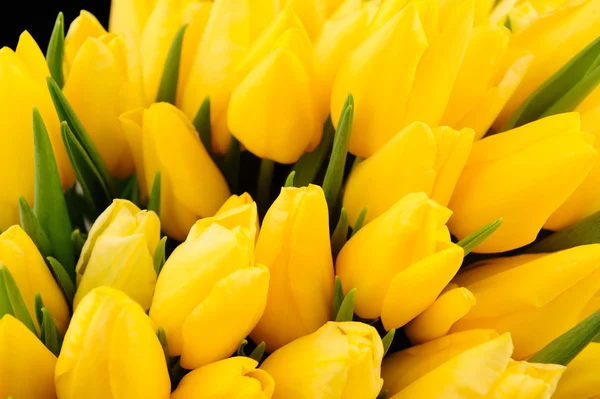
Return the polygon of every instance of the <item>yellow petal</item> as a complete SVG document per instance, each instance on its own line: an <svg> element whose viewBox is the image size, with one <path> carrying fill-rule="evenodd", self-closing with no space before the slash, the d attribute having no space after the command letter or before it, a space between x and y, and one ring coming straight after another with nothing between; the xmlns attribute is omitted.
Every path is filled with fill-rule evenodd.
<svg viewBox="0 0 600 399"><path fill-rule="evenodd" d="M552 398L559 399L584 398L596 398L600 393L600 382L597 377L597 365L600 360L600 343L595 343L591 342L568 366L567 369L559 383L555 394Z"/></svg>
<svg viewBox="0 0 600 399"><path fill-rule="evenodd" d="M129 32L139 41L144 27L153 10L157 0L115 0L111 2L109 26L110 32L122 33Z"/></svg>
<svg viewBox="0 0 600 399"><path fill-rule="evenodd" d="M512 399L551 399L558 383L566 368L564 366L552 364L536 364L534 363L510 361L508 366L504 373L494 384L485 398Z"/></svg>

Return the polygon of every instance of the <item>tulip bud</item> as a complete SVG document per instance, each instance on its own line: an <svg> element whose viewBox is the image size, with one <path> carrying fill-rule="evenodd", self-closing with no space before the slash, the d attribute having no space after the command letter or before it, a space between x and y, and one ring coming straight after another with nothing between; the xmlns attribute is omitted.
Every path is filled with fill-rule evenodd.
<svg viewBox="0 0 600 399"><path fill-rule="evenodd" d="M245 192L241 195L234 195L236 194L231 195L219 209L216 213L217 215L224 213L241 206L251 204L255 202L249 194Z"/></svg>
<svg viewBox="0 0 600 399"><path fill-rule="evenodd" d="M71 185L74 180L74 175L61 140L59 121L47 88L46 78L50 75L44 56L35 41L27 31L20 36L16 52L7 47L0 48L0 100L4 106L0 107L0 131L4 132L1 139L0 169L4 171L2 192L0 196L0 228L3 232L12 225L19 223L18 197L22 195L28 203L32 204L34 195L34 149L32 127L32 108L37 106L42 116L51 140L59 172L64 186Z"/></svg>
<svg viewBox="0 0 600 399"><path fill-rule="evenodd" d="M210 98L211 113L210 111L213 152L224 155L229 148L231 137L227 123L228 103L236 83L236 69L245 57L251 45L275 15L278 8L274 0L221 0L213 4L204 33L189 67L186 66L188 75L184 90L178 97L177 104L190 119L194 118L206 97Z"/></svg>
<svg viewBox="0 0 600 399"><path fill-rule="evenodd" d="M22 399L56 399L54 383L54 369L56 362L56 358L29 329L10 314L6 314L0 320L0 397L5 398L12 397Z"/></svg>
<svg viewBox="0 0 600 399"><path fill-rule="evenodd" d="M162 348L155 332L155 327L139 305L130 299L122 292L109 287L101 287L90 292L81 302L74 315L64 339L63 346L56 365L55 375L56 389L59 399L92 398L167 398L170 392L170 384L167 366Z"/></svg>
<svg viewBox="0 0 600 399"><path fill-rule="evenodd" d="M157 1L158 0L113 0L111 3L109 27L110 32L121 33L130 32L138 42L144 27Z"/></svg>
<svg viewBox="0 0 600 399"><path fill-rule="evenodd" d="M296 162L303 153L312 151L321 141L322 125L326 118L326 111L318 109L318 92L313 65L311 42L301 22L291 8L286 8L258 40L238 69L241 79L231 96L228 111L228 126L232 134L250 151L259 157L287 164Z"/></svg>
<svg viewBox="0 0 600 399"><path fill-rule="evenodd" d="M463 254L462 248L452 243L446 229L445 224L451 214L450 210L437 204L423 193L414 193L405 196L388 210L358 231L343 247L337 258L336 269L345 292L356 287L355 312L359 317L366 319L381 318L386 330L403 326L430 306L458 271L462 262Z"/></svg>
<svg viewBox="0 0 600 399"><path fill-rule="evenodd" d="M521 83L506 105L495 124L498 129L502 127L530 95L600 34L600 0L574 0L567 3L554 11L543 14L523 30L512 36L509 46L530 51L535 56Z"/></svg>
<svg viewBox="0 0 600 399"><path fill-rule="evenodd" d="M256 262L268 266L271 276L267 304L263 315L250 337L256 342L264 341L269 352L274 350L302 336L312 333L329 320L333 295L334 275L330 243L328 210L323 191L319 186L311 185L301 188L282 188L281 192L265 216L256 247Z"/></svg>
<svg viewBox="0 0 600 399"><path fill-rule="evenodd" d="M122 115L120 119L128 141L133 151L143 197L151 189L157 172L160 172L161 184L160 213L163 229L168 235L180 241L184 240L190 228L199 218L213 215L230 195L226 181L204 148L193 126L184 114L172 105L165 103L155 103L145 110L138 110Z"/></svg>
<svg viewBox="0 0 600 399"><path fill-rule="evenodd" d="M420 121L432 126L438 126L448 103L471 32L474 21L474 0L463 0L453 3L453 7L439 8L437 2L386 2L381 5L369 27L372 34L347 57L338 71L333 88L331 104L332 122L337 126L345 98L350 91L354 96L356 109L349 151L357 156L369 157L385 144L400 130L414 121ZM443 63L445 68L438 68Z"/></svg>
<svg viewBox="0 0 600 399"><path fill-rule="evenodd" d="M472 348L495 339L500 335L492 330L479 330L475 329L448 335L435 340L400 351L387 356L384 360L382 366L382 377L384 381L384 389L387 389L390 396L402 390L420 378L456 356Z"/></svg>
<svg viewBox="0 0 600 399"><path fill-rule="evenodd" d="M598 368L597 367L600 362L600 343L592 342L569 364L566 371L561 379L553 399L591 398L590 399L597 398L600 394L600 381L597 375Z"/></svg>
<svg viewBox="0 0 600 399"><path fill-rule="evenodd" d="M218 399L226 397L244 397L260 399L271 399L275 387L273 379L266 371L256 368L258 363L254 360L243 356L238 356L219 361L196 369L185 376L171 396L171 399Z"/></svg>
<svg viewBox="0 0 600 399"><path fill-rule="evenodd" d="M0 234L0 263L5 265L12 275L22 296L30 315L39 329L40 327L35 316L35 296L39 291L45 306L49 309L60 332L65 333L69 320L69 309L63 294L57 284L34 243L28 235L16 224Z"/></svg>
<svg viewBox="0 0 600 399"><path fill-rule="evenodd" d="M503 223L494 234L477 247L476 252L487 253L501 252L518 248L533 242L550 215L567 199L582 182L594 164L597 154L591 144L589 135L581 133L578 113L567 113L548 117L500 134L488 137L474 144L468 161L457 183L449 207L455 212L449 224L450 230L459 240L489 222L502 217Z"/></svg>
<svg viewBox="0 0 600 399"><path fill-rule="evenodd" d="M600 196L597 189L600 179L600 162L597 155L597 160L587 176L572 194L549 218L544 227L551 230L562 230L600 210ZM600 154L600 87L598 87L574 110L580 113L582 131L591 133L595 136L594 145L597 153Z"/></svg>
<svg viewBox="0 0 600 399"><path fill-rule="evenodd" d="M355 167L348 180L344 195L343 205L348 213L350 224L353 226L363 208L367 207L366 222L371 221L386 211L408 193L423 192L443 207L447 205L457 180L468 158L473 139L473 132L470 128L459 131L446 127L432 129L419 121L408 126L382 147L372 156Z"/></svg>
<svg viewBox="0 0 600 399"><path fill-rule="evenodd" d="M259 320L265 307L269 282L269 270L265 267L254 263L254 248L256 229L256 204L251 203L213 217L200 220L193 226L185 242L176 249L167 260L158 279L150 315L155 324L165 330L170 356L182 355L180 361L183 368L193 369L230 356Z"/></svg>
<svg viewBox="0 0 600 399"><path fill-rule="evenodd" d="M428 356L419 360L423 365L421 370L404 370L410 373L412 381L407 381L409 385L400 388L400 391L390 390L390 399L450 397L460 391L460 397L469 398L488 397L502 399L550 399L565 368L564 366L548 364L536 364L511 361L512 344L510 334L505 334L496 338L490 337L474 345L466 345L445 360L435 351L429 355L433 364L427 364ZM435 341L407 351L426 351L439 344ZM398 362L399 370L394 370L394 375L401 375L404 368L412 363L410 360L406 362ZM406 355L395 355L399 360Z"/></svg>
<svg viewBox="0 0 600 399"><path fill-rule="evenodd" d="M462 319L453 324L450 332L467 330L475 328L492 328L499 332L511 332L515 346L514 359L528 358L578 323L588 305L600 289L600 244L591 244L573 248L550 254L536 254L486 260L474 267L458 274L454 282L468 289L476 297L476 304Z"/></svg>
<svg viewBox="0 0 600 399"><path fill-rule="evenodd" d="M271 375L275 382L274 399L292 399L326 397L333 399L352 397L370 399L376 398L384 382L380 377L380 369L383 356L383 345L377 331L371 326L357 322L328 322L315 332L287 344L270 355L260 367Z"/></svg>
<svg viewBox="0 0 600 399"><path fill-rule="evenodd" d="M152 211L141 210L129 201L116 199L98 218L92 226L76 267L78 288L74 298L73 305L75 309L87 293L100 286L110 286L124 292L132 299L140 304L144 310L149 310L156 282L156 273L153 261L153 257L160 238L160 222L158 216Z"/></svg>
<svg viewBox="0 0 600 399"><path fill-rule="evenodd" d="M71 26L65 40L68 68L63 92L94 142L112 175L121 178L131 175L134 165L130 150L118 120L119 114L141 107L145 104L139 56L132 37L123 35L107 34L92 14L83 11Z"/></svg>

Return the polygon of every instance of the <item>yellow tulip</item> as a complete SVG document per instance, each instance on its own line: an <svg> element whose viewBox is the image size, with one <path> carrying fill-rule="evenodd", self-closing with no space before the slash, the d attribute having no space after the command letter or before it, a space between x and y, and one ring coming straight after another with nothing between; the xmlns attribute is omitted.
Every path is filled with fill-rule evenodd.
<svg viewBox="0 0 600 399"><path fill-rule="evenodd" d="M0 197L0 228L2 232L12 225L19 223L18 197L22 195L29 204L33 204L34 190L34 161L32 119L32 109L35 105L41 113L52 143L58 168L64 186L70 186L74 181L74 174L66 154L60 135L59 120L48 91L46 79L50 74L44 56L35 41L27 31L20 36L16 52L7 47L0 49L0 116L0 128L2 132L0 150L0 178L3 183L2 193Z"/></svg>
<svg viewBox="0 0 600 399"><path fill-rule="evenodd" d="M448 335L435 340L388 355L384 360L382 366L382 377L384 381L384 389L388 389L388 395L392 396L454 357L474 347L497 338L498 334L492 330L470 330Z"/></svg>
<svg viewBox="0 0 600 399"><path fill-rule="evenodd" d="M29 312L39 330L35 313L35 296L39 291L45 306L49 309L60 332L65 333L69 322L69 309L63 294L57 284L34 243L28 235L16 224L0 234L0 263L5 265L12 275L20 291Z"/></svg>
<svg viewBox="0 0 600 399"><path fill-rule="evenodd" d="M414 193L405 196L388 210L358 231L344 246L338 256L336 263L336 270L341 279L344 292L356 287L355 312L360 318L369 319L380 317L386 330L403 326L428 308L434 301L459 270L463 257L463 249L452 243L445 225L451 214L450 210L429 199L425 193Z"/></svg>
<svg viewBox="0 0 600 399"><path fill-rule="evenodd" d="M221 0L214 3L203 34L194 57L190 58L185 86L178 96L177 104L190 119L194 118L206 97L210 98L211 110L212 140L213 149L216 153L225 154L228 150L231 139L227 122L227 112L229 100L237 81L236 69L245 57L251 45L267 25L271 22L279 8L278 2L273 0Z"/></svg>
<svg viewBox="0 0 600 399"><path fill-rule="evenodd" d="M600 210L600 196L596 188L600 182L600 161L597 156L596 162L587 176L573 193L550 217L544 227L551 230L561 230L594 213ZM598 87L574 110L580 113L582 130L593 134L595 138L594 143L594 147L599 155L600 153L600 87Z"/></svg>
<svg viewBox="0 0 600 399"><path fill-rule="evenodd" d="M343 205L348 212L349 221L353 226L364 206L368 208L365 221L369 222L385 212L408 193L424 192L433 200L443 206L447 205L457 180L468 158L473 139L473 132L470 128L459 131L446 127L432 129L420 122L415 122L404 129L382 147L372 156L355 167L349 177L344 194Z"/></svg>
<svg viewBox="0 0 600 399"><path fill-rule="evenodd" d="M263 315L250 336L256 342L264 341L269 352L274 350L298 338L315 331L330 319L333 295L334 275L329 235L329 219L327 206L323 190L318 186L310 185L302 188L283 188L279 196L271 206L264 219L256 247L256 261L267 266L271 275L267 304Z"/></svg>
<svg viewBox="0 0 600 399"><path fill-rule="evenodd" d="M158 279L150 315L155 324L165 330L170 354L174 356L181 355L180 363L184 368L193 369L230 356L258 322L266 305L269 282L269 272L266 267L254 264L254 248L256 229L256 205L252 203L212 217L198 221L191 230L186 241L173 252L166 262Z"/></svg>
<svg viewBox="0 0 600 399"><path fill-rule="evenodd" d="M398 384L399 392L395 387L389 393L391 399L418 398L423 399L459 396L465 398L530 399L550 399L565 368L559 365L516 362L511 359L512 345L510 334L504 334L496 339L489 335L473 345L463 342L461 347L453 348L442 354L434 352L426 354L437 345L445 345L448 337L406 351L421 352L418 359L411 359L409 354L395 355L395 359L400 359L395 365L390 361L386 367L398 366L398 370L386 370L387 375L402 375L403 370L411 376L402 384ZM418 370L405 368L408 366L417 366ZM476 333L470 332L476 337Z"/></svg>
<svg viewBox="0 0 600 399"><path fill-rule="evenodd" d="M320 34L327 19L341 4L343 0L288 0L304 24L311 39L314 40Z"/></svg>
<svg viewBox="0 0 600 399"><path fill-rule="evenodd" d="M83 11L79 17L73 22L65 40L68 67L63 92L85 127L88 133L96 145L109 170L116 177L123 178L133 174L134 164L130 150L121 128L118 118L120 114L141 107L145 104L140 64L138 59L139 55L131 36L107 34L92 14Z"/></svg>
<svg viewBox="0 0 600 399"><path fill-rule="evenodd" d="M155 103L145 110L136 110L121 116L121 121L126 137L133 152L143 198L152 187L157 172L160 172L161 184L160 213L164 231L170 236L180 241L184 240L190 228L198 218L213 215L226 200L230 193L225 180L203 146L193 126L184 114L172 105L165 103Z"/></svg>
<svg viewBox="0 0 600 399"><path fill-rule="evenodd" d="M600 397L600 380L597 375L598 369L598 364L600 364L600 343L596 343L592 342L569 364L559 384L553 399L571 399L575 398L582 399L595 399Z"/></svg>
<svg viewBox="0 0 600 399"><path fill-rule="evenodd" d="M111 4L109 26L111 32L121 33L130 32L138 41L141 36L143 30L149 17L158 0L112 0Z"/></svg>
<svg viewBox="0 0 600 399"><path fill-rule="evenodd" d="M65 335L63 345L56 365L55 376L56 390L59 399L87 398L91 399L128 398L167 399L171 389L165 356L152 323L141 307L122 292L109 287L101 287L90 292L81 302L74 314L69 329Z"/></svg>
<svg viewBox="0 0 600 399"><path fill-rule="evenodd" d="M466 315L452 325L451 332L467 330L475 328L490 328L500 332L511 332L515 347L514 359L524 359L531 356L555 339L577 324L589 311L588 307L600 289L600 244L581 246L550 254L521 255L513 257L492 259L483 261L475 267L464 271L457 275L454 282L468 289L476 297L476 303ZM445 317L441 313L437 317Z"/></svg>
<svg viewBox="0 0 600 399"><path fill-rule="evenodd" d="M353 398L375 399L380 391L383 384L380 374L380 370L383 353L383 345L377 331L371 326L357 322L329 322L315 332L298 339L282 347L270 355L260 367L271 375L275 382L274 399L330 398L332 399Z"/></svg>
<svg viewBox="0 0 600 399"><path fill-rule="evenodd" d="M496 122L495 127L500 129L526 99L532 93L544 82L554 74L579 52L600 35L600 0L572 0L552 12L543 14L524 29L511 37L510 46L530 51L535 56L524 77L522 82L508 102Z"/></svg>
<svg viewBox="0 0 600 399"><path fill-rule="evenodd" d="M56 399L54 381L54 370L57 359L28 328L10 314L6 314L0 320L0 397L5 398L12 397L22 399Z"/></svg>
<svg viewBox="0 0 600 399"><path fill-rule="evenodd" d="M322 125L326 118L326 110L319 109L318 92L313 65L312 46L309 38L301 22L291 8L286 8L256 42L238 69L241 80L232 93L227 114L228 127L232 134L250 151L259 157L273 160L277 162L287 164L296 162L303 153L312 151L320 142L322 133Z"/></svg>
<svg viewBox="0 0 600 399"><path fill-rule="evenodd" d="M238 356L207 365L194 370L183 378L171 396L171 399L216 399L234 397L260 399L271 399L274 389L274 382L272 378L266 371L256 368L258 363L250 358Z"/></svg>
<svg viewBox="0 0 600 399"><path fill-rule="evenodd" d="M229 197L216 213L217 215L224 213L241 206L254 203L254 199L246 192L241 195L233 195Z"/></svg>
<svg viewBox="0 0 600 399"><path fill-rule="evenodd" d="M73 305L75 309L86 294L95 288L102 286L110 286L124 292L132 299L140 304L144 310L149 310L157 278L154 266L153 257L160 238L160 222L158 216L152 211L142 211L132 203L126 200L116 199L96 220L92 226L76 267L77 277L77 291L74 298Z"/></svg>
<svg viewBox="0 0 600 399"><path fill-rule="evenodd" d="M476 252L487 253L502 252L525 246L533 241L552 213L564 203L585 178L595 162L597 154L590 142L592 137L581 132L578 113L566 113L545 118L506 132L488 137L474 144L468 161L457 183L449 207L455 212L449 223L450 231L460 239L496 219L503 218L503 222L497 231L476 248Z"/></svg>

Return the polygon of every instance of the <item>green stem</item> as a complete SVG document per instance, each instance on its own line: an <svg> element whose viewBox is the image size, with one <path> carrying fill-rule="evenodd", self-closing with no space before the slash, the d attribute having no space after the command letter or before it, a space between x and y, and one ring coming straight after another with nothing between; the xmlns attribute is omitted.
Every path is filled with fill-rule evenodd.
<svg viewBox="0 0 600 399"><path fill-rule="evenodd" d="M264 215L269 206L270 193L275 162L271 160L267 159L262 159L260 167L257 188L257 203L261 214Z"/></svg>

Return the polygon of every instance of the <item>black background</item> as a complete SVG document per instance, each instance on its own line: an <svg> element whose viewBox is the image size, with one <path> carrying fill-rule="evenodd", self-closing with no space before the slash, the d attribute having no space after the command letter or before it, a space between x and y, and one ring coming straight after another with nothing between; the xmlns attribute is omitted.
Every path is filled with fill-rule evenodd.
<svg viewBox="0 0 600 399"><path fill-rule="evenodd" d="M43 51L45 51L54 23L59 11L64 11L67 28L73 19L79 14L80 10L84 9L93 13L105 27L107 27L111 0L8 0L2 6L2 21L0 25L0 47L7 46L15 49L20 33L25 30L29 31L39 44Z"/></svg>

